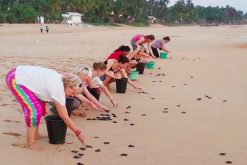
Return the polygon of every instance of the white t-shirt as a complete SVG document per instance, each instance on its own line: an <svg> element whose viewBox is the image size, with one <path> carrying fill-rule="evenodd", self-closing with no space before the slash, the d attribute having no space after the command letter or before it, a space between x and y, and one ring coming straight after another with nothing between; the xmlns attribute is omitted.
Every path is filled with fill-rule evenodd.
<svg viewBox="0 0 247 165"><path fill-rule="evenodd" d="M100 86L104 84L103 83L99 77L97 76L96 76L92 78L93 83Z"/></svg>
<svg viewBox="0 0 247 165"><path fill-rule="evenodd" d="M18 66L16 69L16 83L24 86L30 90L34 93L35 93L38 98L43 101L52 101L56 100L58 102L62 105L65 105L65 97L64 88L62 80L62 75L59 74L55 71L47 68L36 66Z"/></svg>
<svg viewBox="0 0 247 165"><path fill-rule="evenodd" d="M100 85L100 87L103 83L98 76L93 77L92 70L89 68L88 67L89 71L88 76L92 78L92 82L97 85ZM89 86L88 85L85 80L85 86Z"/></svg>

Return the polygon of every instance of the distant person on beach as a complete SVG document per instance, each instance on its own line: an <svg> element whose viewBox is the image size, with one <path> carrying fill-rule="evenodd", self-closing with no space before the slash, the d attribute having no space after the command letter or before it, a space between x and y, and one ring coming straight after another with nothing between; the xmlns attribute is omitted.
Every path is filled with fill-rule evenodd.
<svg viewBox="0 0 247 165"><path fill-rule="evenodd" d="M88 99L94 103L97 107L98 108L94 110L104 111L108 111L109 109L103 105L89 92L88 88L99 88L99 85L95 84L94 84L92 79L93 73L91 69L82 64L81 64L74 68L73 73L77 75L80 79L82 81L83 93L80 94L75 97L79 98L81 100L79 95L83 95Z"/></svg>
<svg viewBox="0 0 247 165"><path fill-rule="evenodd" d="M66 76L66 77L59 74L55 71L50 69L37 66L18 66L17 68L10 70L6 76L6 83L10 91L16 99L20 104L23 110L25 118L27 129L27 142L25 146L17 145L15 146L25 147L32 150L40 151L45 149L35 144L35 139L45 138L39 134L39 128L40 120L46 113L46 102L54 102L56 109L58 113L61 118L65 123L75 134L79 140L83 143L85 142L85 137L69 117L67 111L65 104L65 96L73 96L80 91L81 82L78 76L71 74Z"/></svg>
<svg viewBox="0 0 247 165"><path fill-rule="evenodd" d="M157 39L153 41L151 45L152 51L155 57L159 58L159 50L162 50L168 53L171 53L171 51L166 48L166 45L169 41L170 43L170 37L167 36L162 39Z"/></svg>
<svg viewBox="0 0 247 165"><path fill-rule="evenodd" d="M49 27L50 26L46 25L46 33L50 32L49 31Z"/></svg>
<svg viewBox="0 0 247 165"><path fill-rule="evenodd" d="M149 35L137 34L139 35L135 35L131 40L131 44L133 49L133 51L137 49L137 47L144 46L146 43L147 47L146 53L150 54L151 56L155 57L152 52L151 45L152 41L156 39L155 38L154 35Z"/></svg>
<svg viewBox="0 0 247 165"><path fill-rule="evenodd" d="M44 27L42 23L40 26L40 30L42 34L43 32Z"/></svg>
<svg viewBox="0 0 247 165"><path fill-rule="evenodd" d="M105 72L106 75L106 79L104 81L104 85L109 89L110 82L111 83L115 81L115 79L128 78L128 76L126 72L126 68L128 67L129 60L127 56L121 55L117 61L105 61L107 68ZM136 84L129 79L128 80L128 84L132 86L132 87L136 89L141 90L141 88L136 85Z"/></svg>

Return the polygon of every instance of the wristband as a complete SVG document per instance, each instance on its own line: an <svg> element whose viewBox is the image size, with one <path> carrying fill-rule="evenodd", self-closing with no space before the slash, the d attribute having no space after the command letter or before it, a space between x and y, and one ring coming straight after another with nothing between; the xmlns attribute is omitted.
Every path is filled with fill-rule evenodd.
<svg viewBox="0 0 247 165"><path fill-rule="evenodd" d="M74 132L76 135L77 136L82 133L80 132L82 131L78 130Z"/></svg>

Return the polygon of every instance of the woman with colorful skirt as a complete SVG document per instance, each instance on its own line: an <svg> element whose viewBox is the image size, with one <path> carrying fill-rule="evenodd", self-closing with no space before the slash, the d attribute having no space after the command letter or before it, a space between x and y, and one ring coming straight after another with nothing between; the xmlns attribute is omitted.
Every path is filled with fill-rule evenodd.
<svg viewBox="0 0 247 165"><path fill-rule="evenodd" d="M23 110L25 118L27 129L27 141L25 147L32 150L44 150L42 147L35 144L35 140L43 137L39 133L39 126L41 118L46 114L46 102L54 102L56 109L58 113L61 118L70 129L75 133L79 140L83 143L85 142L85 138L80 131L69 117L67 111L65 104L65 96L73 96L80 91L81 82L78 76L71 74L67 74L63 76L59 74L55 71L47 68L36 66L19 66L11 70L10 70L6 76L6 83L9 89L12 94L20 104Z"/></svg>

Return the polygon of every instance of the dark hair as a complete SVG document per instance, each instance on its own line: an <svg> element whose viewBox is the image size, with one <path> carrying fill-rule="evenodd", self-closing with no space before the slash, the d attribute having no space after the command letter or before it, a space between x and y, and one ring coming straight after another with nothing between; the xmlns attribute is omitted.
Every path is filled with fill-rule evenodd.
<svg viewBox="0 0 247 165"><path fill-rule="evenodd" d="M125 55L120 55L119 60L118 58L118 62L123 64L128 63L129 63L129 61L128 57L124 56Z"/></svg>
<svg viewBox="0 0 247 165"><path fill-rule="evenodd" d="M147 35L143 37L146 39L150 39L151 41L155 40L155 39L154 35Z"/></svg>
<svg viewBox="0 0 247 165"><path fill-rule="evenodd" d="M107 67L105 63L103 62L96 62L94 63L93 64L93 69L95 70L99 70L97 69L102 70L106 70Z"/></svg>
<svg viewBox="0 0 247 165"><path fill-rule="evenodd" d="M130 51L130 47L129 46L121 45L119 48L114 51L114 52L121 51L125 51L123 52Z"/></svg>
<svg viewBox="0 0 247 165"><path fill-rule="evenodd" d="M168 36L164 37L163 40L165 40L170 41L170 37Z"/></svg>

